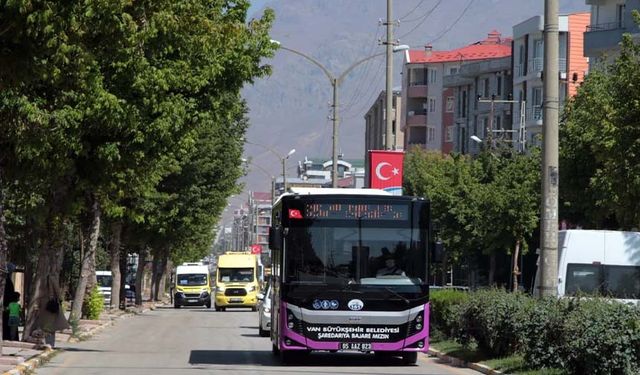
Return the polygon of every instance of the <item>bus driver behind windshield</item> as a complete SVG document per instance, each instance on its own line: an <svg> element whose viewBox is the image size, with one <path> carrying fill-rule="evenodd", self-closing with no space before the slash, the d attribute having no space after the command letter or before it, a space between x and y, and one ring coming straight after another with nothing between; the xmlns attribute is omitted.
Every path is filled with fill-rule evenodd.
<svg viewBox="0 0 640 375"><path fill-rule="evenodd" d="M391 254L385 254L384 256L385 266L379 269L376 274L376 277L387 276L401 276L406 277L405 272L397 266L395 260Z"/></svg>

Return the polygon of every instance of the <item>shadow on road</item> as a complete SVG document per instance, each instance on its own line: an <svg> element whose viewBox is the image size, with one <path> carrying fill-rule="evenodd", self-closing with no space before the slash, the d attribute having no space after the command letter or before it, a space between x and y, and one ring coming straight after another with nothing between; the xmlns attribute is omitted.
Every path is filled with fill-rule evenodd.
<svg viewBox="0 0 640 375"><path fill-rule="evenodd" d="M256 333L257 334L241 334L241 336L246 337L260 338L261 337L260 335Z"/></svg>
<svg viewBox="0 0 640 375"><path fill-rule="evenodd" d="M398 357L379 357L372 354L346 353L314 353L310 354L302 353L293 359L290 364L295 366L312 367L318 367L330 365L335 366L367 367L372 366L380 367L397 366L403 366L402 360ZM280 366L283 364L269 351L233 350L193 350L190 355L189 362L192 365L249 365L272 366Z"/></svg>
<svg viewBox="0 0 640 375"><path fill-rule="evenodd" d="M61 348L65 352L109 352L111 351L91 349L82 348L72 347Z"/></svg>
<svg viewBox="0 0 640 375"><path fill-rule="evenodd" d="M194 350L190 352L189 363L192 365L206 364L213 365L251 365L274 366L279 364L270 351L233 350Z"/></svg>

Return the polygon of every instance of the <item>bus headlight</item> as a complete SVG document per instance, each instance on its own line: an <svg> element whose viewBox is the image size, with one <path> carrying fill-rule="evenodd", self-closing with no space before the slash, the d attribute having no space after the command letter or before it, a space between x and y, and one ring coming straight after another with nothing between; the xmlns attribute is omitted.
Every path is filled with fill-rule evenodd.
<svg viewBox="0 0 640 375"><path fill-rule="evenodd" d="M216 288L216 292L219 293L223 293L225 292L225 288L224 286L220 286Z"/></svg>
<svg viewBox="0 0 640 375"><path fill-rule="evenodd" d="M288 323L288 327L289 329L293 329L294 327L294 323L293 321L289 321Z"/></svg>
<svg viewBox="0 0 640 375"><path fill-rule="evenodd" d="M265 307L264 310L264 312L268 314L269 312L270 314L270 307Z"/></svg>
<svg viewBox="0 0 640 375"><path fill-rule="evenodd" d="M247 287L247 291L250 293L255 291L256 290L256 286L254 285Z"/></svg>

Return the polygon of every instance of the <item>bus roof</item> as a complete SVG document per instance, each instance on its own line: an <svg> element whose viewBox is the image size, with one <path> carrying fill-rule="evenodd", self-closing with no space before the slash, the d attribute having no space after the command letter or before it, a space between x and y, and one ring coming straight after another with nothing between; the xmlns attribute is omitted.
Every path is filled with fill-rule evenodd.
<svg viewBox="0 0 640 375"><path fill-rule="evenodd" d="M392 196L394 195L381 189L359 188L318 188L296 187L291 187L287 193L280 195L274 204L277 204L283 197L301 195L356 195L379 196Z"/></svg>
<svg viewBox="0 0 640 375"><path fill-rule="evenodd" d="M290 190L292 195L359 195L381 195L388 196L393 194L380 189L346 188L315 188L295 187L291 187Z"/></svg>
<svg viewBox="0 0 640 375"><path fill-rule="evenodd" d="M255 267L257 263L257 255L244 252L227 252L224 254L219 255L217 265L218 268L236 268Z"/></svg>

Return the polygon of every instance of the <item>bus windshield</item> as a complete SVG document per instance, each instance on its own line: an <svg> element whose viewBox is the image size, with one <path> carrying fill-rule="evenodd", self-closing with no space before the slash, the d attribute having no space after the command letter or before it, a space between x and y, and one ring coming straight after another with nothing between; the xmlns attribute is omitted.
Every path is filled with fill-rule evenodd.
<svg viewBox="0 0 640 375"><path fill-rule="evenodd" d="M287 236L287 251L285 261L285 276L288 283L309 284L332 284L391 285L418 285L426 282L427 264L426 253L420 241L419 230L407 228L373 228L314 226L290 227Z"/></svg>

